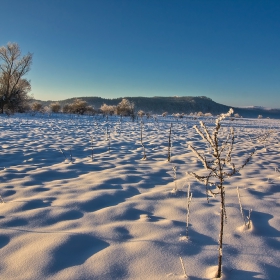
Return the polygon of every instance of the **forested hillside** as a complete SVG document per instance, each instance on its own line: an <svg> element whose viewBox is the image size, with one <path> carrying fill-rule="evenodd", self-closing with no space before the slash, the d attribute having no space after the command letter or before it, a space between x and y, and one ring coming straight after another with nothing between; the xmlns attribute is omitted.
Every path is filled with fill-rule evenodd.
<svg viewBox="0 0 280 280"><path fill-rule="evenodd" d="M157 114L161 114L164 112L168 112L168 114L179 113L183 113L188 114L197 112L208 113L215 115L228 111L231 106L222 105L205 96L194 97L190 96L176 97L178 96L170 97L164 97L157 96L153 97L124 97L135 104L135 111L142 110L148 113ZM247 117L251 117L255 118L261 115L265 118L265 117L276 118L280 118L280 109L276 109L266 110L258 107L246 108L239 108L231 107L234 109L234 113L238 113L240 116ZM110 99L99 97L78 97L85 101L96 109L99 109L103 104L112 105L116 105L120 103L123 98L118 98ZM76 98L67 99L58 101L62 107L68 104L73 103ZM43 101L37 100L44 106L48 106L54 101Z"/></svg>

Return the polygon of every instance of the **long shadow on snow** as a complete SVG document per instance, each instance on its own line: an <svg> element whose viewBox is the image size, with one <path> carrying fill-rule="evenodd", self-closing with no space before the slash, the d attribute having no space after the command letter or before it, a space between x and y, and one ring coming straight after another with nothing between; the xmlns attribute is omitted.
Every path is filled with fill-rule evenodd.
<svg viewBox="0 0 280 280"><path fill-rule="evenodd" d="M1 222L1 227L15 227L24 226L28 225L28 220L26 219L24 219L16 217L15 218L11 218L13 219L9 221L4 222L6 221ZM1 236L0 238L1 240Z"/></svg>
<svg viewBox="0 0 280 280"><path fill-rule="evenodd" d="M105 272L102 276L103 277L98 279L102 280L106 280L111 279L118 280L129 279L128 268L122 265L122 264L114 263L109 267L109 272Z"/></svg>
<svg viewBox="0 0 280 280"><path fill-rule="evenodd" d="M67 171L59 171L48 169L50 170L41 170L34 174L30 174L31 179L30 180L23 183L23 186L30 186L39 185L43 182L50 182L55 180L59 180L72 179L79 177L81 175L88 174L86 173L102 170L102 167L98 166L88 165L83 163L80 163L76 164L70 164L66 167ZM11 179L13 175L14 174L10 174ZM8 180L8 177L5 177L6 180Z"/></svg>
<svg viewBox="0 0 280 280"><path fill-rule="evenodd" d="M21 208L22 211L33 210L33 209L42 208L46 207L51 206L51 202L47 202L41 199L32 199L34 200L27 201Z"/></svg>
<svg viewBox="0 0 280 280"><path fill-rule="evenodd" d="M196 247L197 248L196 250L195 249L193 254L197 254L195 252L197 249L197 253L199 253L201 250L202 246L218 245L217 241L211 237L208 236L200 233L191 228L189 230L189 236L190 242L189 242L185 245L189 246L188 245ZM187 256L190 252L188 250L185 253ZM181 235L185 234L185 230L184 233Z"/></svg>
<svg viewBox="0 0 280 280"><path fill-rule="evenodd" d="M92 212L108 207L114 206L125 201L128 198L130 198L136 195L140 194L140 193L137 189L133 187L130 187L126 190L117 190L113 192L109 193L103 193L99 195L96 196L90 200L82 203L81 207L79 208L83 211L88 212Z"/></svg>
<svg viewBox="0 0 280 280"><path fill-rule="evenodd" d="M139 220L141 215L147 215L147 218L148 216L150 222L156 222L161 220L165 218L154 216L150 212L128 207L130 208L125 209L124 212L119 214L114 217L114 220L122 220L120 221L126 220L130 220L134 221L135 220ZM185 223L184 224L185 226Z"/></svg>
<svg viewBox="0 0 280 280"><path fill-rule="evenodd" d="M256 236L257 235L268 237L280 237L280 231L271 226L268 221L274 217L273 215L261 212L255 211L253 211L251 215L251 219L253 223L254 228L253 232Z"/></svg>
<svg viewBox="0 0 280 280"><path fill-rule="evenodd" d="M227 273L229 279L248 279L255 279L260 277L258 276L262 276L259 272L249 271L234 269ZM195 280L199 278L195 278L189 277L190 280ZM276 278L269 278L270 280L274 279L276 280ZM261 279L263 279L262 277Z"/></svg>
<svg viewBox="0 0 280 280"><path fill-rule="evenodd" d="M36 147L33 149L26 149L26 151L23 151L20 149L5 152L6 157L7 156L9 155L8 161L5 164L6 167L17 165L22 165L26 164L28 165L33 164L40 165L40 167L47 167L51 164L57 164L61 162L65 159L63 155L58 151L51 149L47 149L43 151L38 151L34 150ZM28 160L32 158L33 160L29 162Z"/></svg>
<svg viewBox="0 0 280 280"><path fill-rule="evenodd" d="M264 269L265 270L268 277L268 279L273 280L278 280L279 278L280 271L280 267L277 267L270 264L265 264Z"/></svg>
<svg viewBox="0 0 280 280"><path fill-rule="evenodd" d="M273 249L278 248L280 247L280 242L273 238L279 238L280 236L280 231L273 227L269 224L269 220L273 218L274 216L270 214L260 212L256 211L253 211L251 217L253 225L253 234L260 236L266 237L265 241L269 247Z"/></svg>
<svg viewBox="0 0 280 280"><path fill-rule="evenodd" d="M248 192L253 195L257 197L258 199L262 199L267 196L271 195L275 195L273 194L280 192L280 186L278 185L273 185L269 188L270 189L264 192L260 191L259 191L252 189L248 189Z"/></svg>
<svg viewBox="0 0 280 280"><path fill-rule="evenodd" d="M10 241L10 237L5 235L2 235L1 233L0 238L0 249L6 246Z"/></svg>
<svg viewBox="0 0 280 280"><path fill-rule="evenodd" d="M127 183L131 184L138 183L140 182L142 178L140 176L126 175L124 178L116 177L105 180L100 186L107 186L106 188L113 184L113 185L118 184L116 185L129 184Z"/></svg>
<svg viewBox="0 0 280 280"><path fill-rule="evenodd" d="M88 258L109 246L110 244L102 240L90 235L84 234L79 234L75 235L70 235L65 241L61 243L53 250L52 255L52 259L50 263L48 268L50 272L55 273L66 268L79 265L85 263Z"/></svg>

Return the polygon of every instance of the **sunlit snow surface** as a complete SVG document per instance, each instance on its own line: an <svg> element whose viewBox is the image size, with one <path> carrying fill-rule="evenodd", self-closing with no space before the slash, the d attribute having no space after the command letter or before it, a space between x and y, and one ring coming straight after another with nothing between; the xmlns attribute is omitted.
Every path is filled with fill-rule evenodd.
<svg viewBox="0 0 280 280"><path fill-rule="evenodd" d="M180 257L183 261L189 279L208 279L214 276L218 256L219 214L220 207L219 198L210 198L208 203L204 186L186 174L191 171L203 174L203 166L188 147L189 142L207 156L209 149L193 129L202 119L211 129L215 124L215 118L204 118L194 119L190 117L179 119L168 117L144 118L143 142L148 159L143 160L143 149L140 142L140 119L133 122L128 118L95 116L45 115L16 115L9 117L0 115L0 193L5 203L0 204L0 279L185 279ZM231 125L235 129L235 143L232 160L238 165L256 148L257 152L250 163L237 175L226 182L226 199L227 223L225 227L223 257L223 279L279 279L280 271L280 124L279 120L237 119L222 121L224 138ZM190 182L193 196L190 208L189 239L186 238L187 189ZM250 230L244 227L236 190L238 185L245 217L252 208ZM172 122L171 162L167 162L169 128ZM265 142L257 137L273 129L273 133ZM177 167L176 180L178 191L174 193L173 165Z"/></svg>

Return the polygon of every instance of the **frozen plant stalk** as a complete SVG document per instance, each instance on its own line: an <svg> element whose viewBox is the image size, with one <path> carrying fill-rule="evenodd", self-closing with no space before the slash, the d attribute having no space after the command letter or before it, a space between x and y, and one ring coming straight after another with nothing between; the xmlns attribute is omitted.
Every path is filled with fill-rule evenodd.
<svg viewBox="0 0 280 280"><path fill-rule="evenodd" d="M171 160L171 139L172 127L172 123L171 123L169 132L169 136L168 149L168 162L172 161Z"/></svg>
<svg viewBox="0 0 280 280"><path fill-rule="evenodd" d="M180 258L181 265L183 270L184 275L183 276L185 279L189 277L187 276L186 272L185 267L182 259L180 255L179 259Z"/></svg>
<svg viewBox="0 0 280 280"><path fill-rule="evenodd" d="M93 136L89 136L91 137L91 153L92 151L91 156L93 162Z"/></svg>
<svg viewBox="0 0 280 280"><path fill-rule="evenodd" d="M240 196L239 187L237 187L237 191L238 197L240 208L241 214L244 221L244 225L247 226L248 229L250 229L251 225L251 217L252 209L249 210L248 216L246 216L247 220L247 222L244 215L244 214L242 205Z"/></svg>
<svg viewBox="0 0 280 280"><path fill-rule="evenodd" d="M59 149L60 151L64 156L66 161L66 159L67 159L65 154L61 148Z"/></svg>
<svg viewBox="0 0 280 280"><path fill-rule="evenodd" d="M141 120L140 138L140 141L143 148L143 158L141 159L146 160L146 156L145 149L143 142L143 123Z"/></svg>
<svg viewBox="0 0 280 280"><path fill-rule="evenodd" d="M228 117L233 113L233 109L230 109L228 113L220 115L216 120L214 129L211 133L204 123L200 121L200 128L194 125L194 128L201 137L204 142L210 147L211 151L210 155L207 156L212 158L210 160L205 155L200 153L196 148L191 145L189 147L203 164L208 173L207 175L201 176L193 172L188 173L206 186L207 200L209 192L212 196L219 195L220 197L220 224L218 256L218 268L216 277L220 278L222 274L222 252L223 242L224 222L226 221L225 196L225 188L224 184L227 178L230 178L244 168L256 151L255 149L245 160L243 164L237 168L233 162L232 164L232 154L235 137L233 128L231 128L229 133L224 138L221 130L221 121ZM217 188L213 191L209 186L214 186Z"/></svg>
<svg viewBox="0 0 280 280"><path fill-rule="evenodd" d="M177 186L177 181L176 183L177 177L177 172L176 174L177 168L177 166L173 166L172 168L173 170L173 174L174 184L175 186L172 192L176 194L178 189Z"/></svg>
<svg viewBox="0 0 280 280"><path fill-rule="evenodd" d="M237 185L237 193L240 207L240 211L243 219L244 221L244 225L246 225L246 221L244 215L242 205L240 195L239 188Z"/></svg>
<svg viewBox="0 0 280 280"><path fill-rule="evenodd" d="M190 209L190 205L192 198L192 193L190 191L190 182L188 185L187 200L187 211L186 226L186 235L187 239L189 238L188 233L189 223Z"/></svg>

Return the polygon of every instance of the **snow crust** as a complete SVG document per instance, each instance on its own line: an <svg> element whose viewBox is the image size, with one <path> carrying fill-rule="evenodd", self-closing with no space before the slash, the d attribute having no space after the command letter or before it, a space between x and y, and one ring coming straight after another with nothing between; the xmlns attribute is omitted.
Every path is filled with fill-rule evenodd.
<svg viewBox="0 0 280 280"><path fill-rule="evenodd" d="M140 141L140 119L133 122L128 118L111 117L107 120L101 116L38 115L34 116L18 114L9 117L0 115L0 193L5 203L0 204L0 261L1 279L166 279L209 279L214 278L217 265L220 203L218 197L207 200L205 187L187 175L187 172L203 172L203 166L187 145L198 147L200 153L207 154L208 150L193 127L202 119L164 117L144 119L143 143L146 149L147 159L143 161L142 147ZM232 160L238 165L255 147L258 151L251 161L241 172L226 183L226 200L227 222L225 226L223 256L223 279L279 279L280 265L280 173L279 120L240 119L236 121L227 120L223 122L225 136L232 125L236 137ZM236 189L238 185L245 216L252 209L250 230L244 225ZM188 182L192 193L189 219L188 238L186 238L187 201ZM172 134L171 162L167 162L168 136L171 121ZM264 142L257 137L269 129L274 129L273 135ZM206 126L215 127L215 118L203 119ZM174 179L174 166L176 166L176 179ZM180 258L183 262L186 274L183 270Z"/></svg>

